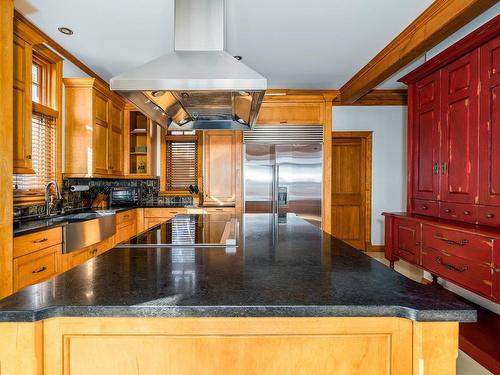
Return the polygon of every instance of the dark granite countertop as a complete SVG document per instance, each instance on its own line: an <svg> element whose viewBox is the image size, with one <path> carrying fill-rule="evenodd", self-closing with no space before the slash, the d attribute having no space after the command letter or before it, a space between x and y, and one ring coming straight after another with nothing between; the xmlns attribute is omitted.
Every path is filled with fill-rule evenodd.
<svg viewBox="0 0 500 375"><path fill-rule="evenodd" d="M138 317L221 316L230 317L255 316L293 317L298 316L401 317L419 321L475 321L476 310L454 297L451 293L432 285L423 285L409 279L304 221L292 215L287 216L287 225L274 223L270 215L247 214L242 219L242 240L236 249L183 247L175 248L116 248L48 281L24 289L0 302L0 321L31 321L62 316L122 316Z"/></svg>

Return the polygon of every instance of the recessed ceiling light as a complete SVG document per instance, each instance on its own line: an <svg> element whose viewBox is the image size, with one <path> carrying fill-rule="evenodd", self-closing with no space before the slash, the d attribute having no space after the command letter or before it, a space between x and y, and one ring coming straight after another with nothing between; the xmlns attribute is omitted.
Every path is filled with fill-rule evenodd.
<svg viewBox="0 0 500 375"><path fill-rule="evenodd" d="M70 29L66 27L59 27L58 30L62 33L66 35L73 35L73 31Z"/></svg>

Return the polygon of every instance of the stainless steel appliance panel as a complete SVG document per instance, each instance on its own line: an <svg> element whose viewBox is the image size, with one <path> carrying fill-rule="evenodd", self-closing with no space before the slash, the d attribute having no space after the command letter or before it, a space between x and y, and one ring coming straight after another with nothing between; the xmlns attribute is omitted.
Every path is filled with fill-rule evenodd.
<svg viewBox="0 0 500 375"><path fill-rule="evenodd" d="M274 169L275 164L274 145L264 144L247 144L245 147L245 169L244 173L245 205L245 212L250 213L272 213L274 201Z"/></svg>
<svg viewBox="0 0 500 375"><path fill-rule="evenodd" d="M83 221L71 222L63 227L64 241L63 253L67 253L84 248L85 247L93 245L105 240L112 236L116 233L116 217L113 213L112 215L104 215L94 219Z"/></svg>
<svg viewBox="0 0 500 375"><path fill-rule="evenodd" d="M275 169L277 205L277 212L278 216L284 216L288 213L294 213L316 225L321 226L322 206L322 144L312 144L298 145L294 144L292 145L275 145L275 152L276 165Z"/></svg>
<svg viewBox="0 0 500 375"><path fill-rule="evenodd" d="M294 213L316 225L321 227L322 207L322 178L323 174L322 155L322 144L318 143L298 144L269 144L247 143L245 147L244 187L245 191L245 213L274 213L280 218L285 218L287 213Z"/></svg>

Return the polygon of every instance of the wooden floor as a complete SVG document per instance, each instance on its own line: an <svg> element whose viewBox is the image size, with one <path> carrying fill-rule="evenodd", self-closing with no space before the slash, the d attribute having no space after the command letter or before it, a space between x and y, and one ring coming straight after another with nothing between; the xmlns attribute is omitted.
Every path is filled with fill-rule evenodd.
<svg viewBox="0 0 500 375"><path fill-rule="evenodd" d="M477 362L465 353L463 351L459 351L459 355L457 361L457 375L494 375ZM399 261L395 263L395 270L409 278L418 282L421 282L424 277L424 273L423 270L404 261ZM377 260L386 265L389 265L389 261L385 259L383 252L366 252L367 255Z"/></svg>

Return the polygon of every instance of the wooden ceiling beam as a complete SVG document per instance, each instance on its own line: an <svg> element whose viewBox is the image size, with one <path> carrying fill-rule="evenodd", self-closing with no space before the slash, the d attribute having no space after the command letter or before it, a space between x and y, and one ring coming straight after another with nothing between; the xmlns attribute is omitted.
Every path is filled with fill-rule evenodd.
<svg viewBox="0 0 500 375"><path fill-rule="evenodd" d="M497 0L435 0L431 5L367 64L346 83L340 90L341 102L346 104L353 103L420 56L483 12L497 3Z"/></svg>
<svg viewBox="0 0 500 375"><path fill-rule="evenodd" d="M342 102L341 97L337 96L333 102L334 106L352 105L367 106L382 106L389 105L402 106L407 105L407 89L379 89L377 90L372 90L356 101L352 103L346 103Z"/></svg>

